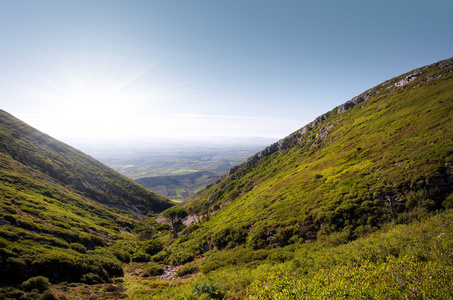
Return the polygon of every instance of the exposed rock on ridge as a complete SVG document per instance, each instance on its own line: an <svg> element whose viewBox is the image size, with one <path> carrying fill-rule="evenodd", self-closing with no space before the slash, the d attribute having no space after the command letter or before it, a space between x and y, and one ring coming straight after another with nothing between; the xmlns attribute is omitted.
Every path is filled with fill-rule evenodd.
<svg viewBox="0 0 453 300"><path fill-rule="evenodd" d="M231 168L223 177L228 177L235 173L237 170L245 165L252 165L258 162L267 156L277 151L283 152L296 144L301 142L314 127L318 125L332 115L346 112L349 109L359 104L364 102L378 93L386 86L401 88L418 78L423 74L426 69L433 67L438 67L439 69L443 69L448 66L453 65L453 59L448 59L420 68L379 85L344 103L331 111L320 116L310 123L286 137L271 145L247 159L247 160ZM439 73L437 76L425 78L426 81L436 79L444 75ZM321 139L326 137L327 133L325 134L318 134L316 137Z"/></svg>

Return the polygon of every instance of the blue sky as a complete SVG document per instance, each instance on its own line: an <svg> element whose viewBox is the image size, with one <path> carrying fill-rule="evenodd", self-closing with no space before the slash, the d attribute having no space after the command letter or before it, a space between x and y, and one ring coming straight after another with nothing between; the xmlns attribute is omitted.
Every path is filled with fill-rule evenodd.
<svg viewBox="0 0 453 300"><path fill-rule="evenodd" d="M0 107L38 129L66 142L114 140L118 141L147 140L164 137L176 138L198 136L257 136L282 138L326 112L385 80L416 68L453 56L453 1L433 0L428 1L306 0L269 1L265 0L195 0L129 1L109 0L46 1L0 0Z"/></svg>

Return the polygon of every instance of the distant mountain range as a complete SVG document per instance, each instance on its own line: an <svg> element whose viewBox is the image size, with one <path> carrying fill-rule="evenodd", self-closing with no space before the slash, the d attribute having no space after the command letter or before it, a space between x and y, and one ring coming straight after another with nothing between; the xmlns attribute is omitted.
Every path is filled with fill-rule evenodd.
<svg viewBox="0 0 453 300"><path fill-rule="evenodd" d="M136 179L136 182L164 197L174 200L183 200L192 195L196 192L204 188L209 184L214 182L219 178L219 174L209 171L202 171L181 175L147 177Z"/></svg>

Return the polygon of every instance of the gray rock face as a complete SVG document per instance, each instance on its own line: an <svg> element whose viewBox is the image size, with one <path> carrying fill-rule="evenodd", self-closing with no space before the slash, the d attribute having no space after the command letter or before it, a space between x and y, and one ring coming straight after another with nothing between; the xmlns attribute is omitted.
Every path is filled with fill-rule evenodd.
<svg viewBox="0 0 453 300"><path fill-rule="evenodd" d="M394 86L399 87L401 87L416 79L417 77L423 73L424 72L418 71L415 72L411 74L394 84Z"/></svg>

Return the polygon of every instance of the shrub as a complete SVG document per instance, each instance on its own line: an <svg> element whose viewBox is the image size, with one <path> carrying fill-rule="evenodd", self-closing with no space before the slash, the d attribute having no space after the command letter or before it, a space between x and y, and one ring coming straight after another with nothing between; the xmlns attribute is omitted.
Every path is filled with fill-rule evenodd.
<svg viewBox="0 0 453 300"><path fill-rule="evenodd" d="M175 266L181 265L190 262L194 260L195 254L191 249L189 249L181 247L175 247L171 249L171 253L165 258L165 262L168 264Z"/></svg>
<svg viewBox="0 0 453 300"><path fill-rule="evenodd" d="M90 285L95 284L103 283L104 281L99 275L91 273L87 273L82 276L81 281L82 282Z"/></svg>
<svg viewBox="0 0 453 300"><path fill-rule="evenodd" d="M448 209L449 209L453 208L453 193L452 193L448 195L443 202L443 206Z"/></svg>
<svg viewBox="0 0 453 300"><path fill-rule="evenodd" d="M51 284L47 278L42 276L36 276L38 277L33 277L22 283L22 289L26 291L31 291L35 289L39 290L41 293L46 290L51 286Z"/></svg>
<svg viewBox="0 0 453 300"><path fill-rule="evenodd" d="M51 290L46 290L41 296L40 300L59 300L52 292Z"/></svg>
<svg viewBox="0 0 453 300"><path fill-rule="evenodd" d="M158 276L163 274L164 271L162 266L160 265L149 265L142 274L142 277Z"/></svg>
<svg viewBox="0 0 453 300"><path fill-rule="evenodd" d="M219 250L226 248L226 249L230 249L242 244L245 243L247 236L247 230L242 227L235 227L233 228L225 228L213 234L212 238L212 242L217 246Z"/></svg>
<svg viewBox="0 0 453 300"><path fill-rule="evenodd" d="M113 249L112 252L118 260L125 263L129 263L131 259L130 254L126 251L122 249Z"/></svg>
<svg viewBox="0 0 453 300"><path fill-rule="evenodd" d="M87 248L81 244L77 243L72 243L68 246L72 249L80 253L85 253L87 252Z"/></svg>
<svg viewBox="0 0 453 300"><path fill-rule="evenodd" d="M204 283L203 281L202 283L196 284L193 287L193 295L200 297L203 299L203 296L207 296L211 299L222 299L223 297L222 293L218 289L212 282Z"/></svg>
<svg viewBox="0 0 453 300"><path fill-rule="evenodd" d="M185 275L193 273L196 269L196 266L191 263L183 266L182 266L177 270L176 275L180 277Z"/></svg>
<svg viewBox="0 0 453 300"><path fill-rule="evenodd" d="M133 254L131 258L131 261L136 262L149 262L151 260L151 256L148 254L142 252L138 252L134 254Z"/></svg>
<svg viewBox="0 0 453 300"><path fill-rule="evenodd" d="M158 253L163 249L163 243L156 239L152 239L152 240L147 241L143 244L142 249L143 247L144 252L152 256Z"/></svg>

